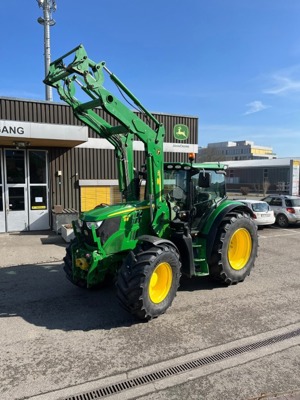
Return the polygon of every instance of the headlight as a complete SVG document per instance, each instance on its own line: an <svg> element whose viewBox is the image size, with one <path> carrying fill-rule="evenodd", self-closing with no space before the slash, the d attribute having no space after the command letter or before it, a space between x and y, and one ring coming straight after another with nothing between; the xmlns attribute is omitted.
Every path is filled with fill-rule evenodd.
<svg viewBox="0 0 300 400"><path fill-rule="evenodd" d="M94 228L96 229L100 227L102 225L103 221L96 221L92 222L86 222L87 227L88 229L92 229L92 226L96 227Z"/></svg>
<svg viewBox="0 0 300 400"><path fill-rule="evenodd" d="M81 219L77 219L79 220L77 221L80 228L83 226L83 221Z"/></svg>

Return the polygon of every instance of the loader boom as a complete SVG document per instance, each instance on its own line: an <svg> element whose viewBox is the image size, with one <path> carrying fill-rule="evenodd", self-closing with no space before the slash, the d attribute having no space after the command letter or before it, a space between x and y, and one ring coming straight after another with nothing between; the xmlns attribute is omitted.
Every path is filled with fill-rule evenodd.
<svg viewBox="0 0 300 400"><path fill-rule="evenodd" d="M48 75L43 82L56 88L61 98L72 107L75 116L94 131L102 138L107 139L114 147L118 165L119 179L119 187L126 201L138 200L134 172L133 143L134 136L143 142L145 151L145 161L148 175L147 179L149 200L152 219L152 228L157 235L161 236L161 230L168 216L168 207L163 195L163 143L165 132L163 125L149 112L131 92L114 74L110 72L103 61L98 63L89 59L83 46L80 45L74 49L50 64ZM121 92L125 93L139 110L143 112L147 118L147 123L140 118L103 86L105 72ZM98 106L118 121L119 125L113 126L106 122L95 110ZM87 102L81 102L76 96L76 90L79 88L92 99ZM74 59L70 64L66 65L63 60L75 53ZM150 126L150 122L154 125L154 130Z"/></svg>

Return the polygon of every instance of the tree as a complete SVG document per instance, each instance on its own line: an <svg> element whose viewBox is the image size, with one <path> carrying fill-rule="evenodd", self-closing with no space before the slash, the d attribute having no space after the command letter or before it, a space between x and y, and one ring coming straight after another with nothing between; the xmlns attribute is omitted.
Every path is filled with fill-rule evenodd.
<svg viewBox="0 0 300 400"><path fill-rule="evenodd" d="M222 157L217 148L212 147L209 147L205 148L200 148L197 157L197 162L213 162L224 161L224 156Z"/></svg>
<svg viewBox="0 0 300 400"><path fill-rule="evenodd" d="M264 180L262 187L263 185L263 196L266 196L268 190L271 185L269 181L268 180Z"/></svg>

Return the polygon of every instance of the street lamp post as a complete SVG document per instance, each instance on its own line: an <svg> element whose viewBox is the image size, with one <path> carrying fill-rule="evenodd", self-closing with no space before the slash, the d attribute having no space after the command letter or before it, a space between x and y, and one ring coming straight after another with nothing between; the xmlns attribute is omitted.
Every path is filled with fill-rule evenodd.
<svg viewBox="0 0 300 400"><path fill-rule="evenodd" d="M43 9L43 17L39 17L37 20L40 24L44 26L44 52L45 74L46 77L49 71L49 66L51 61L50 44L50 26L55 25L55 21L52 17L52 12L55 12L57 7L55 0L37 0L39 7ZM45 85L45 90L46 100L51 101L53 100L52 93L52 89L49 85Z"/></svg>

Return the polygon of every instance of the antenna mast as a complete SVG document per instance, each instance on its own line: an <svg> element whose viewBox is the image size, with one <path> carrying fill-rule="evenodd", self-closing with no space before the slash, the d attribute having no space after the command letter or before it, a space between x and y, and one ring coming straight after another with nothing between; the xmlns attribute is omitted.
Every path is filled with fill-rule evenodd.
<svg viewBox="0 0 300 400"><path fill-rule="evenodd" d="M55 21L52 17L52 13L56 11L57 6L55 0L37 0L39 7L43 9L43 17L38 17L37 22L44 26L44 54L45 72L45 76L47 76L49 71L49 66L51 61L50 44L50 26L55 26ZM52 88L45 84L45 92L46 100L51 101L53 100L52 93Z"/></svg>

